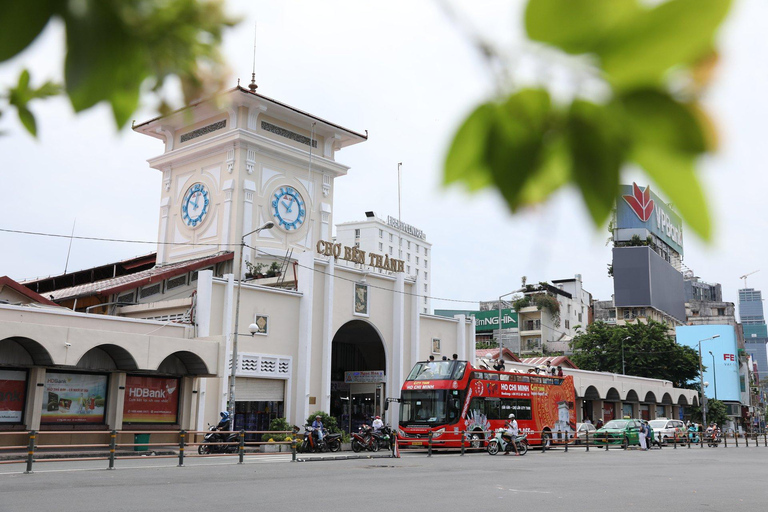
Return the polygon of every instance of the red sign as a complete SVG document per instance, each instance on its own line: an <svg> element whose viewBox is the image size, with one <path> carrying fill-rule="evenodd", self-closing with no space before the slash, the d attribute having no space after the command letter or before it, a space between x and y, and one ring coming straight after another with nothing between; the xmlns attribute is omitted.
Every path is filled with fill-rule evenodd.
<svg viewBox="0 0 768 512"><path fill-rule="evenodd" d="M137 376L127 376L124 400L123 421L127 423L166 423L173 424L177 423L179 395L179 378L164 378Z"/></svg>
<svg viewBox="0 0 768 512"><path fill-rule="evenodd" d="M643 190L640 189L636 183L633 183L633 194L623 196L624 199L633 211L643 223L649 220L654 208L654 202L650 197L650 187L648 186Z"/></svg>
<svg viewBox="0 0 768 512"><path fill-rule="evenodd" d="M20 423L22 420L22 415L25 398L26 386L26 372L22 371L12 371L0 370L0 423Z"/></svg>

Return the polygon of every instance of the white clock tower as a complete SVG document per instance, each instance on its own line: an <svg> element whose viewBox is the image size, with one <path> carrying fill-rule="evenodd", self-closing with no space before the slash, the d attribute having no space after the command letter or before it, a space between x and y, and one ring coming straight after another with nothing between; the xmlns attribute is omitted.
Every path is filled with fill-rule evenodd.
<svg viewBox="0 0 768 512"><path fill-rule="evenodd" d="M150 166L163 172L160 209L157 264L164 265L231 251L239 258L238 249L242 235L272 220L276 227L246 237L245 244L276 257L284 257L288 251L300 252L313 250L318 239L330 240L333 209L334 178L345 174L349 168L335 161L335 154L340 149L366 140L368 136L350 130L238 86L214 98L196 103L166 116L156 118L132 127L136 131L165 141L165 153L149 160ZM246 249L245 261L255 261L259 256L251 249Z"/></svg>

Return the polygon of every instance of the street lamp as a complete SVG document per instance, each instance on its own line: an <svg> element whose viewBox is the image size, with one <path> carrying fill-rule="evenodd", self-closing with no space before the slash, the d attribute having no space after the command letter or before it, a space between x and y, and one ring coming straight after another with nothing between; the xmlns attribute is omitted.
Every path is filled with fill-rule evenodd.
<svg viewBox="0 0 768 512"><path fill-rule="evenodd" d="M706 426L706 409L703 402L705 382L704 384L703 379L702 360L701 351L701 343L705 341L712 340L720 337L720 334L707 338L698 341L699 370L700 376L700 405L702 412L702 424Z"/></svg>
<svg viewBox="0 0 768 512"><path fill-rule="evenodd" d="M266 229L272 229L275 225L273 221L268 221L258 228L241 236L240 253L237 275L238 282L234 329L232 340L232 355L230 379L229 394L229 412L231 424L230 428L234 430L235 424L235 387L237 365L238 347L238 331L240 302L242 279L242 270L246 237Z"/></svg>
<svg viewBox="0 0 768 512"><path fill-rule="evenodd" d="M709 351L709 353L712 357L713 365L713 382L714 388L715 400L717 400L717 389L716 376L715 357L712 351Z"/></svg>
<svg viewBox="0 0 768 512"><path fill-rule="evenodd" d="M624 346L624 342L630 339L631 339L631 335L621 339L621 346L622 366L622 374L626 376L625 367Z"/></svg>

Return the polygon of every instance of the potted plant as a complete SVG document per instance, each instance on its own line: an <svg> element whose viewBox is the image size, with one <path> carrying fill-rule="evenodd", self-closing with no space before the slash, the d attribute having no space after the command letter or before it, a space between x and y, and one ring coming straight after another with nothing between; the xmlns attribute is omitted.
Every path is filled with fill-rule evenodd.
<svg viewBox="0 0 768 512"><path fill-rule="evenodd" d="M246 278L254 278L258 279L264 277L262 272L265 265L262 263L252 263L247 261L245 262L247 270L246 274Z"/></svg>
<svg viewBox="0 0 768 512"><path fill-rule="evenodd" d="M275 418L270 423L268 430L273 433L262 434L262 442L266 441L268 444L264 444L260 445L260 451L265 453L282 452L290 452L291 448L290 445L278 444L277 443L285 441L292 441L293 437L289 434L283 433L292 430L292 427L285 418Z"/></svg>
<svg viewBox="0 0 768 512"><path fill-rule="evenodd" d="M276 261L271 264L267 270L266 275L268 277L275 277L280 275L281 274L280 269L281 267Z"/></svg>

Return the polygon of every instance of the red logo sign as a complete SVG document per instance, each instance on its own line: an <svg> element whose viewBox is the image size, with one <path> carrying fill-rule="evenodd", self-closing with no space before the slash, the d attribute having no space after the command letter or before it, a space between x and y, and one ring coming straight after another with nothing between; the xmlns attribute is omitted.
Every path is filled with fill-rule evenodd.
<svg viewBox="0 0 768 512"><path fill-rule="evenodd" d="M646 222L650 219L651 214L654 209L654 202L650 197L650 186L648 186L643 190L635 183L633 183L633 195L627 195L623 196L624 199L641 221Z"/></svg>
<svg viewBox="0 0 768 512"><path fill-rule="evenodd" d="M723 354L724 361L731 361L735 362L736 359L734 354Z"/></svg>

